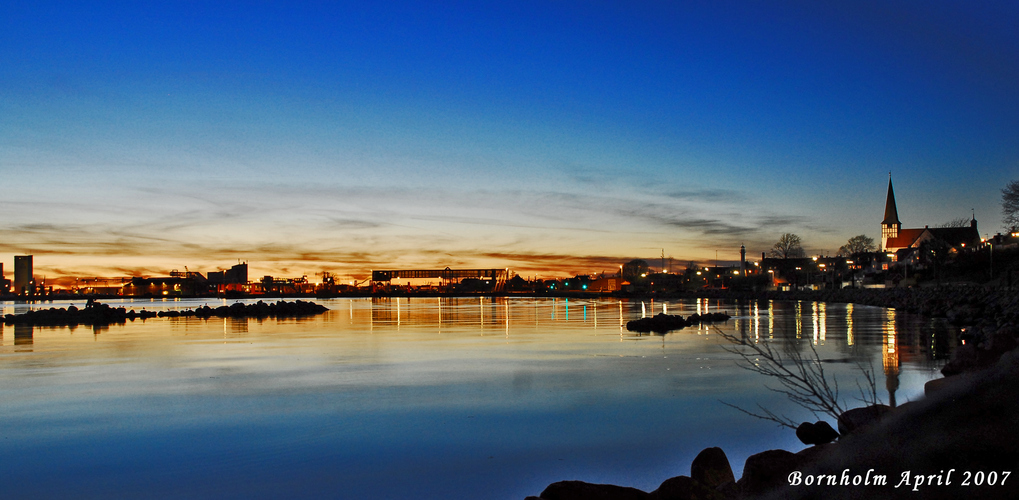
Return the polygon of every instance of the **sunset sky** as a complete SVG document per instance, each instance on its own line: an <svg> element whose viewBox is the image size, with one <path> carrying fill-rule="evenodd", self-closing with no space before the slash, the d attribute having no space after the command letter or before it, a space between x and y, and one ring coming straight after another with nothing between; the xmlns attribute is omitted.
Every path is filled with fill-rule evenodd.
<svg viewBox="0 0 1019 500"><path fill-rule="evenodd" d="M631 258L673 257L675 263L737 259L741 242L757 257L786 232L799 233L809 254L834 253L848 238L863 233L878 240L888 173L892 172L903 227L933 225L976 214L982 235L1001 231L1000 188L1019 175L1019 9L1014 2L882 1L822 2L806 1L474 2L7 2L0 6L0 261L11 279L15 254L34 254L39 277L162 275L173 269L209 272L247 260L252 275L307 276L325 270L343 277L364 277L371 268L507 267L527 277L610 272Z"/></svg>

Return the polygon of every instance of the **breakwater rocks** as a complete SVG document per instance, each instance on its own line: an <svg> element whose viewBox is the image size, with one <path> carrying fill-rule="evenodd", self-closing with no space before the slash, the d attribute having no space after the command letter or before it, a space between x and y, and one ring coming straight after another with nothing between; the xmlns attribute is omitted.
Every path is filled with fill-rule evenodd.
<svg viewBox="0 0 1019 500"><path fill-rule="evenodd" d="M679 315L671 315L663 313L627 322L626 327L629 331L666 333L666 332L705 323L723 322L730 319L730 315L722 312L715 313L693 314L685 319Z"/></svg>
<svg viewBox="0 0 1019 500"><path fill-rule="evenodd" d="M279 301L266 303L261 301L251 304L236 303L229 306L210 307L205 306L194 309L161 311L157 312L144 310L137 311L119 307L115 308L89 299L84 308L80 309L72 305L66 308L54 308L34 310L21 314L8 314L3 317L5 325L56 326L70 326L79 325L102 326L113 324L124 323L129 320L163 317L195 317L200 318L223 317L246 318L275 318L308 316L320 314L328 310L325 306L311 302L297 300L292 302Z"/></svg>

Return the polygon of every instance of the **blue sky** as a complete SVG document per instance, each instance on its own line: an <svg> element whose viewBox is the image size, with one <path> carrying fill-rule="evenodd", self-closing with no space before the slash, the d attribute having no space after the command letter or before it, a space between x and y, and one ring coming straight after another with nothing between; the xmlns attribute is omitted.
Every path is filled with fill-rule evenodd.
<svg viewBox="0 0 1019 500"><path fill-rule="evenodd" d="M163 274L171 269L216 270L245 259L255 275L299 276L327 270L342 276L363 276L370 268L447 267L507 267L526 276L610 271L629 258L671 256L679 262L736 259L741 242L756 256L788 231L801 235L809 253L831 253L857 233L878 238L888 171L893 171L900 217L907 228L938 224L976 212L982 234L1000 231L1000 189L1019 174L1019 8L1008 2L748 2L396 2L171 2L5 3L0 12L0 259L11 267L13 254L34 253L38 275Z"/></svg>

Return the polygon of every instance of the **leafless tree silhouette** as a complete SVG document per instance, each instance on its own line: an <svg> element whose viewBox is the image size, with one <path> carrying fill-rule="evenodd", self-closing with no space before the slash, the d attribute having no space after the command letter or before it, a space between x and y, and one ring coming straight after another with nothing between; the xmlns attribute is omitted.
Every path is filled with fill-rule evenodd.
<svg viewBox="0 0 1019 500"><path fill-rule="evenodd" d="M746 369L778 380L781 387L767 387L772 391L785 395L792 402L809 411L817 418L826 415L836 420L849 407L845 399L840 399L837 379L833 376L829 378L814 346L810 344L810 358L806 357L798 351L787 353L785 357L768 342L747 342L736 336L721 331L716 328L716 332L732 345L722 347L727 351L740 357L739 365ZM799 424L787 416L778 414L758 404L758 411L751 411L729 403L722 403L756 418L772 421L782 426L796 429ZM879 403L873 368L859 365L868 387L856 383L861 395L858 399L868 405Z"/></svg>
<svg viewBox="0 0 1019 500"><path fill-rule="evenodd" d="M1008 183L1006 187L1002 190L1002 204L1003 222L1008 230L1013 230L1019 226L1019 180L1013 180Z"/></svg>
<svg viewBox="0 0 1019 500"><path fill-rule="evenodd" d="M802 241L798 235L791 233L784 233L773 247L770 253L773 257L782 258L793 258L804 257L805 253L801 245Z"/></svg>

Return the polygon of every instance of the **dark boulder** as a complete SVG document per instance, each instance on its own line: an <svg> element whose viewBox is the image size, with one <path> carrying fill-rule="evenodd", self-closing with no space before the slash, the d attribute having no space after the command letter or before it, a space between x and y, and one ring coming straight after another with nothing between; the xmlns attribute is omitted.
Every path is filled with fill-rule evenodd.
<svg viewBox="0 0 1019 500"><path fill-rule="evenodd" d="M796 430L796 435L799 440L805 444L812 445L830 443L839 437L839 433L825 421L819 421L815 423L803 422Z"/></svg>
<svg viewBox="0 0 1019 500"><path fill-rule="evenodd" d="M927 397L952 385L952 380L959 378L957 377L949 378L944 376L943 378L933 379L924 384L924 395Z"/></svg>
<svg viewBox="0 0 1019 500"><path fill-rule="evenodd" d="M711 447L703 450L696 456L691 465L691 478L696 481L712 489L717 488L722 485L729 482L734 482L735 478L726 455L722 449L717 447Z"/></svg>
<svg viewBox="0 0 1019 500"><path fill-rule="evenodd" d="M941 370L941 373L946 376L956 375L961 373L978 369L981 365L980 356L976 346L972 343L957 346L953 351L950 359Z"/></svg>
<svg viewBox="0 0 1019 500"><path fill-rule="evenodd" d="M838 445L834 443L829 443L825 444L820 444L808 447L796 453L797 456L801 458L802 463L811 463L820 459L837 448Z"/></svg>
<svg viewBox="0 0 1019 500"><path fill-rule="evenodd" d="M673 330L681 329L691 324L681 316L677 315L670 315L662 313L653 316L627 322L626 327L628 331L651 332L658 332L662 333Z"/></svg>
<svg viewBox="0 0 1019 500"><path fill-rule="evenodd" d="M707 486L687 476L678 476L666 480L661 484L657 490L653 491L650 495L653 500L725 500L726 497L714 489Z"/></svg>
<svg viewBox="0 0 1019 500"><path fill-rule="evenodd" d="M768 450L749 457L745 463L743 476L736 484L744 497L753 497L785 484L789 474L805 463L805 458L785 450Z"/></svg>
<svg viewBox="0 0 1019 500"><path fill-rule="evenodd" d="M869 426L879 421L893 409L889 406L881 404L876 404L870 406L848 410L841 414L838 419L838 431L840 435L844 436L858 429Z"/></svg>
<svg viewBox="0 0 1019 500"><path fill-rule="evenodd" d="M544 500L652 500L651 494L634 488L603 484L594 484L581 481L560 481L549 485L539 496Z"/></svg>

